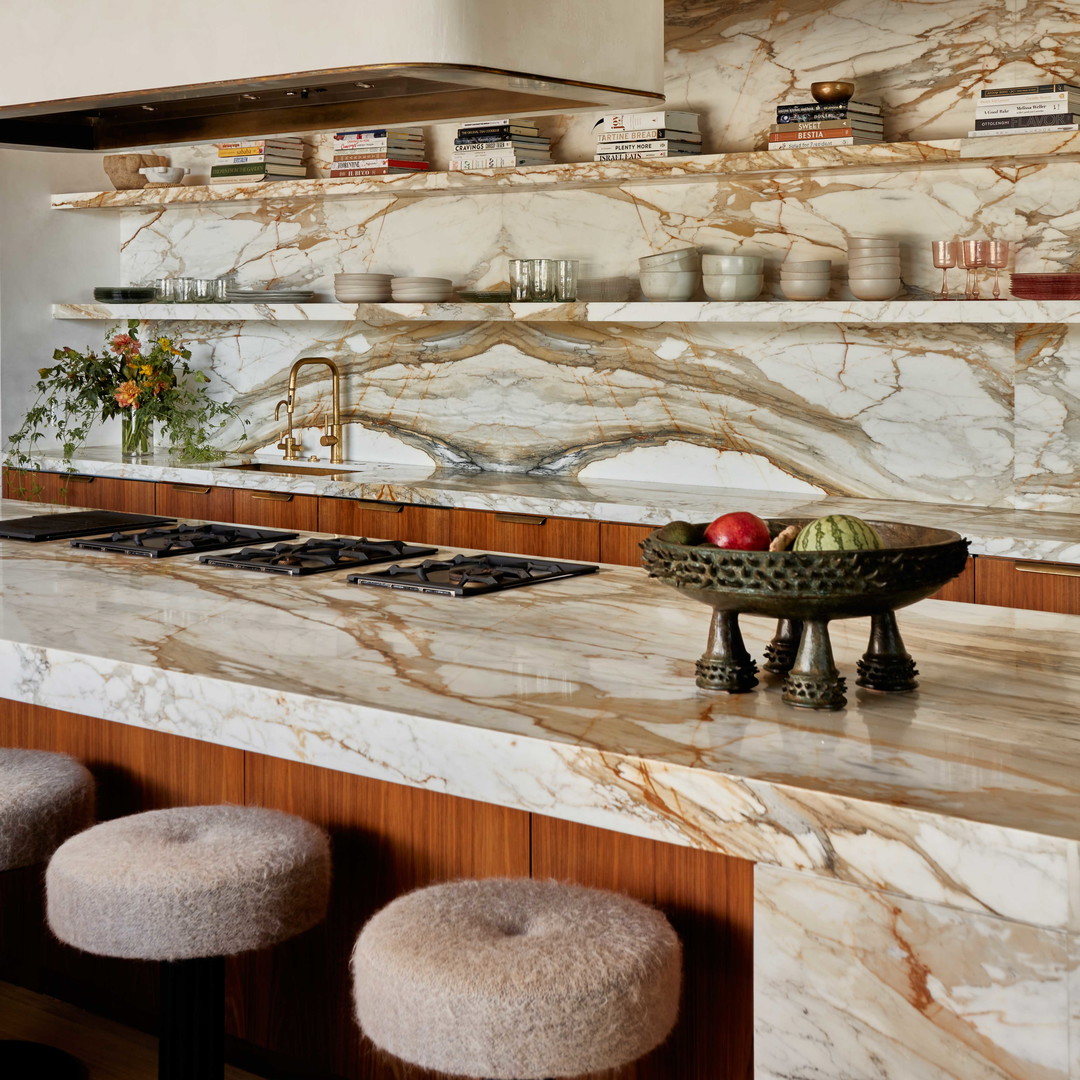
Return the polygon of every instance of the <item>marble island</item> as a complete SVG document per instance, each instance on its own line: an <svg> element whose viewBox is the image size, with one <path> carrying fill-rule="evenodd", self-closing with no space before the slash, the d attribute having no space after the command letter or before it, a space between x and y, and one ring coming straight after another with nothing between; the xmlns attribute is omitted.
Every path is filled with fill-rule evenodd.
<svg viewBox="0 0 1080 1080"><path fill-rule="evenodd" d="M626 568L470 601L361 589L334 574L294 580L211 568L185 557L152 562L50 544L0 543L0 677L6 698L104 719L753 860L755 869L755 1058L758 1077L1080 1077L1080 749L1076 735L1080 690L1080 621L1074 617L928 601L900 613L905 640L920 666L920 691L892 698L856 690L842 713L803 712L781 704L778 683L741 696L709 695L693 686L693 665L707 633L708 610ZM849 677L865 645L867 623L837 623L833 636L838 665ZM773 627L761 620L745 619L747 643L758 657ZM0 513L16 517L43 507L8 501Z"/></svg>

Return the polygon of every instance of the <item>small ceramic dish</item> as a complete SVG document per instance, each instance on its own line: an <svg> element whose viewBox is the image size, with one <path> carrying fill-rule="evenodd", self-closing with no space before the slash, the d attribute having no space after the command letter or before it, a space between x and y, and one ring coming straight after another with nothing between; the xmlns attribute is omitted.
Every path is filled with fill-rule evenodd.
<svg viewBox="0 0 1080 1080"><path fill-rule="evenodd" d="M147 178L148 184L169 186L180 184L185 176L189 175L191 170L187 168L170 166L150 166L137 169L139 173Z"/></svg>

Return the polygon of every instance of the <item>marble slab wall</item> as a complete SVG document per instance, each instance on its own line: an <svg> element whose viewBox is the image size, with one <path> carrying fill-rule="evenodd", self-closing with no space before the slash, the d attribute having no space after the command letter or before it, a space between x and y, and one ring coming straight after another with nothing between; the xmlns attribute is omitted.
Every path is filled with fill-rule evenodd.
<svg viewBox="0 0 1080 1080"><path fill-rule="evenodd" d="M591 326L551 323L401 323L375 326L309 323L186 324L179 329L199 342L195 358L213 368L219 392L236 400L249 420L245 449L271 446L281 434L271 421L291 363L301 355L330 355L346 371L347 455L359 459L612 478L639 475L646 453L650 479L983 505L1080 510L1076 338L1059 327L956 326L720 325ZM768 258L767 295L777 296L776 267L792 251L835 260L834 297L846 297L844 233L892 235L902 240L904 281L911 296L926 298L941 285L928 253L930 239L989 235L1017 243L1017 269L1071 269L1080 231L1072 194L1080 165L1041 162L1021 167L887 167L859 173L810 172L683 183L407 199L392 194L360 199L185 208L121 214L121 255L126 279L234 274L240 283L303 283L329 299L337 270L446 276L463 289L505 283L508 257L577 257L584 278L633 274L638 256L692 243L715 252L761 253ZM710 152L760 147L775 103L802 98L814 78L854 76L860 93L883 100L892 139L959 137L970 127L975 95L983 80L1074 79L1079 0L1042 4L1022 2L913 4L903 0L794 4L685 2L668 3L668 103L700 110ZM591 116L542 118L560 161L591 157ZM328 408L328 381L308 370L299 403L305 427ZM428 129L433 161L441 168L454 130L443 125ZM206 166L211 149L171 152L175 162ZM317 172L326 164L326 135L310 139Z"/></svg>

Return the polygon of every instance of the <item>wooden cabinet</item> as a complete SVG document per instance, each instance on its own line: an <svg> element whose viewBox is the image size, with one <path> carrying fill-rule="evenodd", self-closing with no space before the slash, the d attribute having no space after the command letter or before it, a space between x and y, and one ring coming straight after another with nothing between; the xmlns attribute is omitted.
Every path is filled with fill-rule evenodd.
<svg viewBox="0 0 1080 1080"><path fill-rule="evenodd" d="M1080 566L1047 562L1033 562L981 556L976 559L976 599L978 603L1070 614L1080 614Z"/></svg>
<svg viewBox="0 0 1080 1080"><path fill-rule="evenodd" d="M319 501L319 531L348 536L407 541L444 547L449 546L451 529L451 511L443 508L407 505L396 503L322 497Z"/></svg>
<svg viewBox="0 0 1080 1080"><path fill-rule="evenodd" d="M165 516L224 522L234 522L234 508L233 489L194 484L176 483L155 483L156 499L155 513Z"/></svg>
<svg viewBox="0 0 1080 1080"><path fill-rule="evenodd" d="M24 472L4 469L4 497L33 501L56 503L69 506L150 514L156 513L154 483L72 473Z"/></svg>
<svg viewBox="0 0 1080 1080"><path fill-rule="evenodd" d="M65 500L62 493L59 475L54 473L3 468L3 497L24 501L65 504Z"/></svg>
<svg viewBox="0 0 1080 1080"><path fill-rule="evenodd" d="M242 489L232 489L233 503L232 520L239 524L311 532L319 531L317 496L293 494L286 492L258 491Z"/></svg>
<svg viewBox="0 0 1080 1080"><path fill-rule="evenodd" d="M450 543L452 547L582 561L598 561L600 557L599 523L565 518L466 510L456 510L452 513Z"/></svg>
<svg viewBox="0 0 1080 1080"><path fill-rule="evenodd" d="M600 558L601 562L630 566L642 566L640 543L654 530L655 526L630 525L604 522L600 524Z"/></svg>

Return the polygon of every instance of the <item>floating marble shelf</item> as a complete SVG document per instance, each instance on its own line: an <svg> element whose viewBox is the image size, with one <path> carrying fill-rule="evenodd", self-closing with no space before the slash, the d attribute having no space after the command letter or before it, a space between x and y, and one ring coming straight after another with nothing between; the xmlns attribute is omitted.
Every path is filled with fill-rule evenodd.
<svg viewBox="0 0 1080 1080"><path fill-rule="evenodd" d="M516 169L398 174L351 180L308 179L255 184L197 185L52 195L52 209L159 209L205 204L364 197L414 198L460 194L505 193L555 187L576 188L701 181L723 176L744 177L812 171L848 172L890 168L898 170L943 166L1032 164L1041 161L1080 157L1080 133L1038 134L775 151L767 150L655 160L565 163Z"/></svg>
<svg viewBox="0 0 1080 1080"><path fill-rule="evenodd" d="M465 303L461 302L422 304L359 304L324 303L255 305L251 304L54 304L52 318L70 320L169 320L187 322L359 322L378 325L415 321L612 323L649 325L662 323L793 324L821 323L875 325L904 324L1080 324L1080 301L946 301L901 299L885 302L849 301L798 302L777 300L742 303L701 302L673 303L655 302L548 304Z"/></svg>

